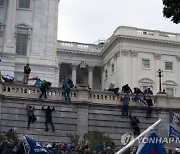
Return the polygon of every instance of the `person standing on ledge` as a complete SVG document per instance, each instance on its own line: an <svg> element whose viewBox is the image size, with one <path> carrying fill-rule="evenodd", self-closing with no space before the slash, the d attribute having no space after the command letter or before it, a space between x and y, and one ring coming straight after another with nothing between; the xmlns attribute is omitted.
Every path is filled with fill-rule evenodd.
<svg viewBox="0 0 180 154"><path fill-rule="evenodd" d="M31 74L31 68L30 70L29 64L26 64L24 67L24 77L23 82L24 84L28 84L29 76L30 72Z"/></svg>
<svg viewBox="0 0 180 154"><path fill-rule="evenodd" d="M52 131L54 132L54 126L52 120L52 111L55 111L55 108L53 107L47 106L46 109L44 105L42 108L42 110L46 111L45 112L45 127L46 127L45 131L49 131L48 127L48 123L50 123L52 127Z"/></svg>

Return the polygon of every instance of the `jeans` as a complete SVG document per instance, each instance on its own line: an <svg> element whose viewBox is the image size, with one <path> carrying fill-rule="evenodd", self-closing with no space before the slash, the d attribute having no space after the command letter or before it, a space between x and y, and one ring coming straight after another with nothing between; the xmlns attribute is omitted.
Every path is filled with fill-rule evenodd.
<svg viewBox="0 0 180 154"><path fill-rule="evenodd" d="M128 105L123 105L122 112L122 116L128 116Z"/></svg>
<svg viewBox="0 0 180 154"><path fill-rule="evenodd" d="M65 100L69 100L70 102L70 90L65 90L64 93Z"/></svg>

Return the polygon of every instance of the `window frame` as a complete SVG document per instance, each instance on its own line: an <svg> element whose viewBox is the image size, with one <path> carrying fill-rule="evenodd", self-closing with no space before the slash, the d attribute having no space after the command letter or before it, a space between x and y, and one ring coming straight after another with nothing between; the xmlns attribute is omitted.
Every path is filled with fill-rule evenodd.
<svg viewBox="0 0 180 154"><path fill-rule="evenodd" d="M16 37L16 53L18 56L27 56L28 48L28 35L26 34L18 33ZM18 40L18 36L26 36L26 40L25 41L27 42L23 43L22 40L23 40L21 37L21 42L19 43L17 42ZM22 45L23 46L25 46L25 50L23 55L22 53L23 53L20 49L20 52L17 52L18 48L17 50L18 47L17 46L20 46L22 49ZM25 44L26 45L24 45L24 44Z"/></svg>
<svg viewBox="0 0 180 154"><path fill-rule="evenodd" d="M165 92L166 92L168 96L174 97L175 95L175 89L171 87L166 87ZM169 93L169 90L173 90L172 91L172 95ZM167 89L168 89L169 89L168 91Z"/></svg>
<svg viewBox="0 0 180 154"><path fill-rule="evenodd" d="M26 7L20 6L20 2L23 0L17 0L17 7L18 9L29 10L31 9L31 0L29 0L29 7Z"/></svg>
<svg viewBox="0 0 180 154"><path fill-rule="evenodd" d="M150 69L151 67L151 63L150 59L144 58L142 58L141 63L143 69ZM146 67L146 65L144 65L143 61L149 61L149 67Z"/></svg>
<svg viewBox="0 0 180 154"><path fill-rule="evenodd" d="M165 69L165 71L173 71L173 63L172 61L165 61L164 65ZM166 64L169 64L167 63L171 63L171 67L172 69L167 69Z"/></svg>

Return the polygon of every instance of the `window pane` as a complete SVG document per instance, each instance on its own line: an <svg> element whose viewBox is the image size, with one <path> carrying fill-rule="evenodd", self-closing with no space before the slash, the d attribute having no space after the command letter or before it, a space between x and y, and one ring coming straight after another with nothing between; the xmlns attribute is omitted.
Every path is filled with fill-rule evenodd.
<svg viewBox="0 0 180 154"><path fill-rule="evenodd" d="M172 70L173 69L172 62L165 62L165 70Z"/></svg>
<svg viewBox="0 0 180 154"><path fill-rule="evenodd" d="M168 95L169 96L174 96L174 89L172 88L166 88L166 92Z"/></svg>
<svg viewBox="0 0 180 154"><path fill-rule="evenodd" d="M30 8L30 0L19 0L19 7L22 8Z"/></svg>
<svg viewBox="0 0 180 154"><path fill-rule="evenodd" d="M0 6L3 6L3 0L0 0Z"/></svg>
<svg viewBox="0 0 180 154"><path fill-rule="evenodd" d="M142 64L144 68L150 68L150 60L142 59Z"/></svg>
<svg viewBox="0 0 180 154"><path fill-rule="evenodd" d="M19 55L26 55L27 51L27 35L23 34L17 34L16 47L16 53Z"/></svg>

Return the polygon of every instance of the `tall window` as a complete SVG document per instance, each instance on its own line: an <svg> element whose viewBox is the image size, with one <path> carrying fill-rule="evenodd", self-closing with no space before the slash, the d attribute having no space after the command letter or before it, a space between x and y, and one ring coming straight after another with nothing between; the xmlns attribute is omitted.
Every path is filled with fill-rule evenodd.
<svg viewBox="0 0 180 154"><path fill-rule="evenodd" d="M0 6L3 6L3 0L0 0Z"/></svg>
<svg viewBox="0 0 180 154"><path fill-rule="evenodd" d="M173 63L171 62L165 62L165 70L173 70Z"/></svg>
<svg viewBox="0 0 180 154"><path fill-rule="evenodd" d="M174 96L174 89L172 88L166 88L166 92L168 95L169 96Z"/></svg>
<svg viewBox="0 0 180 154"><path fill-rule="evenodd" d="M26 55L27 53L27 47L28 35L24 34L17 34L16 43L16 53L19 55Z"/></svg>
<svg viewBox="0 0 180 154"><path fill-rule="evenodd" d="M142 64L143 68L150 68L150 60L146 59L142 59Z"/></svg>
<svg viewBox="0 0 180 154"><path fill-rule="evenodd" d="M30 0L19 0L19 8L30 8Z"/></svg>

